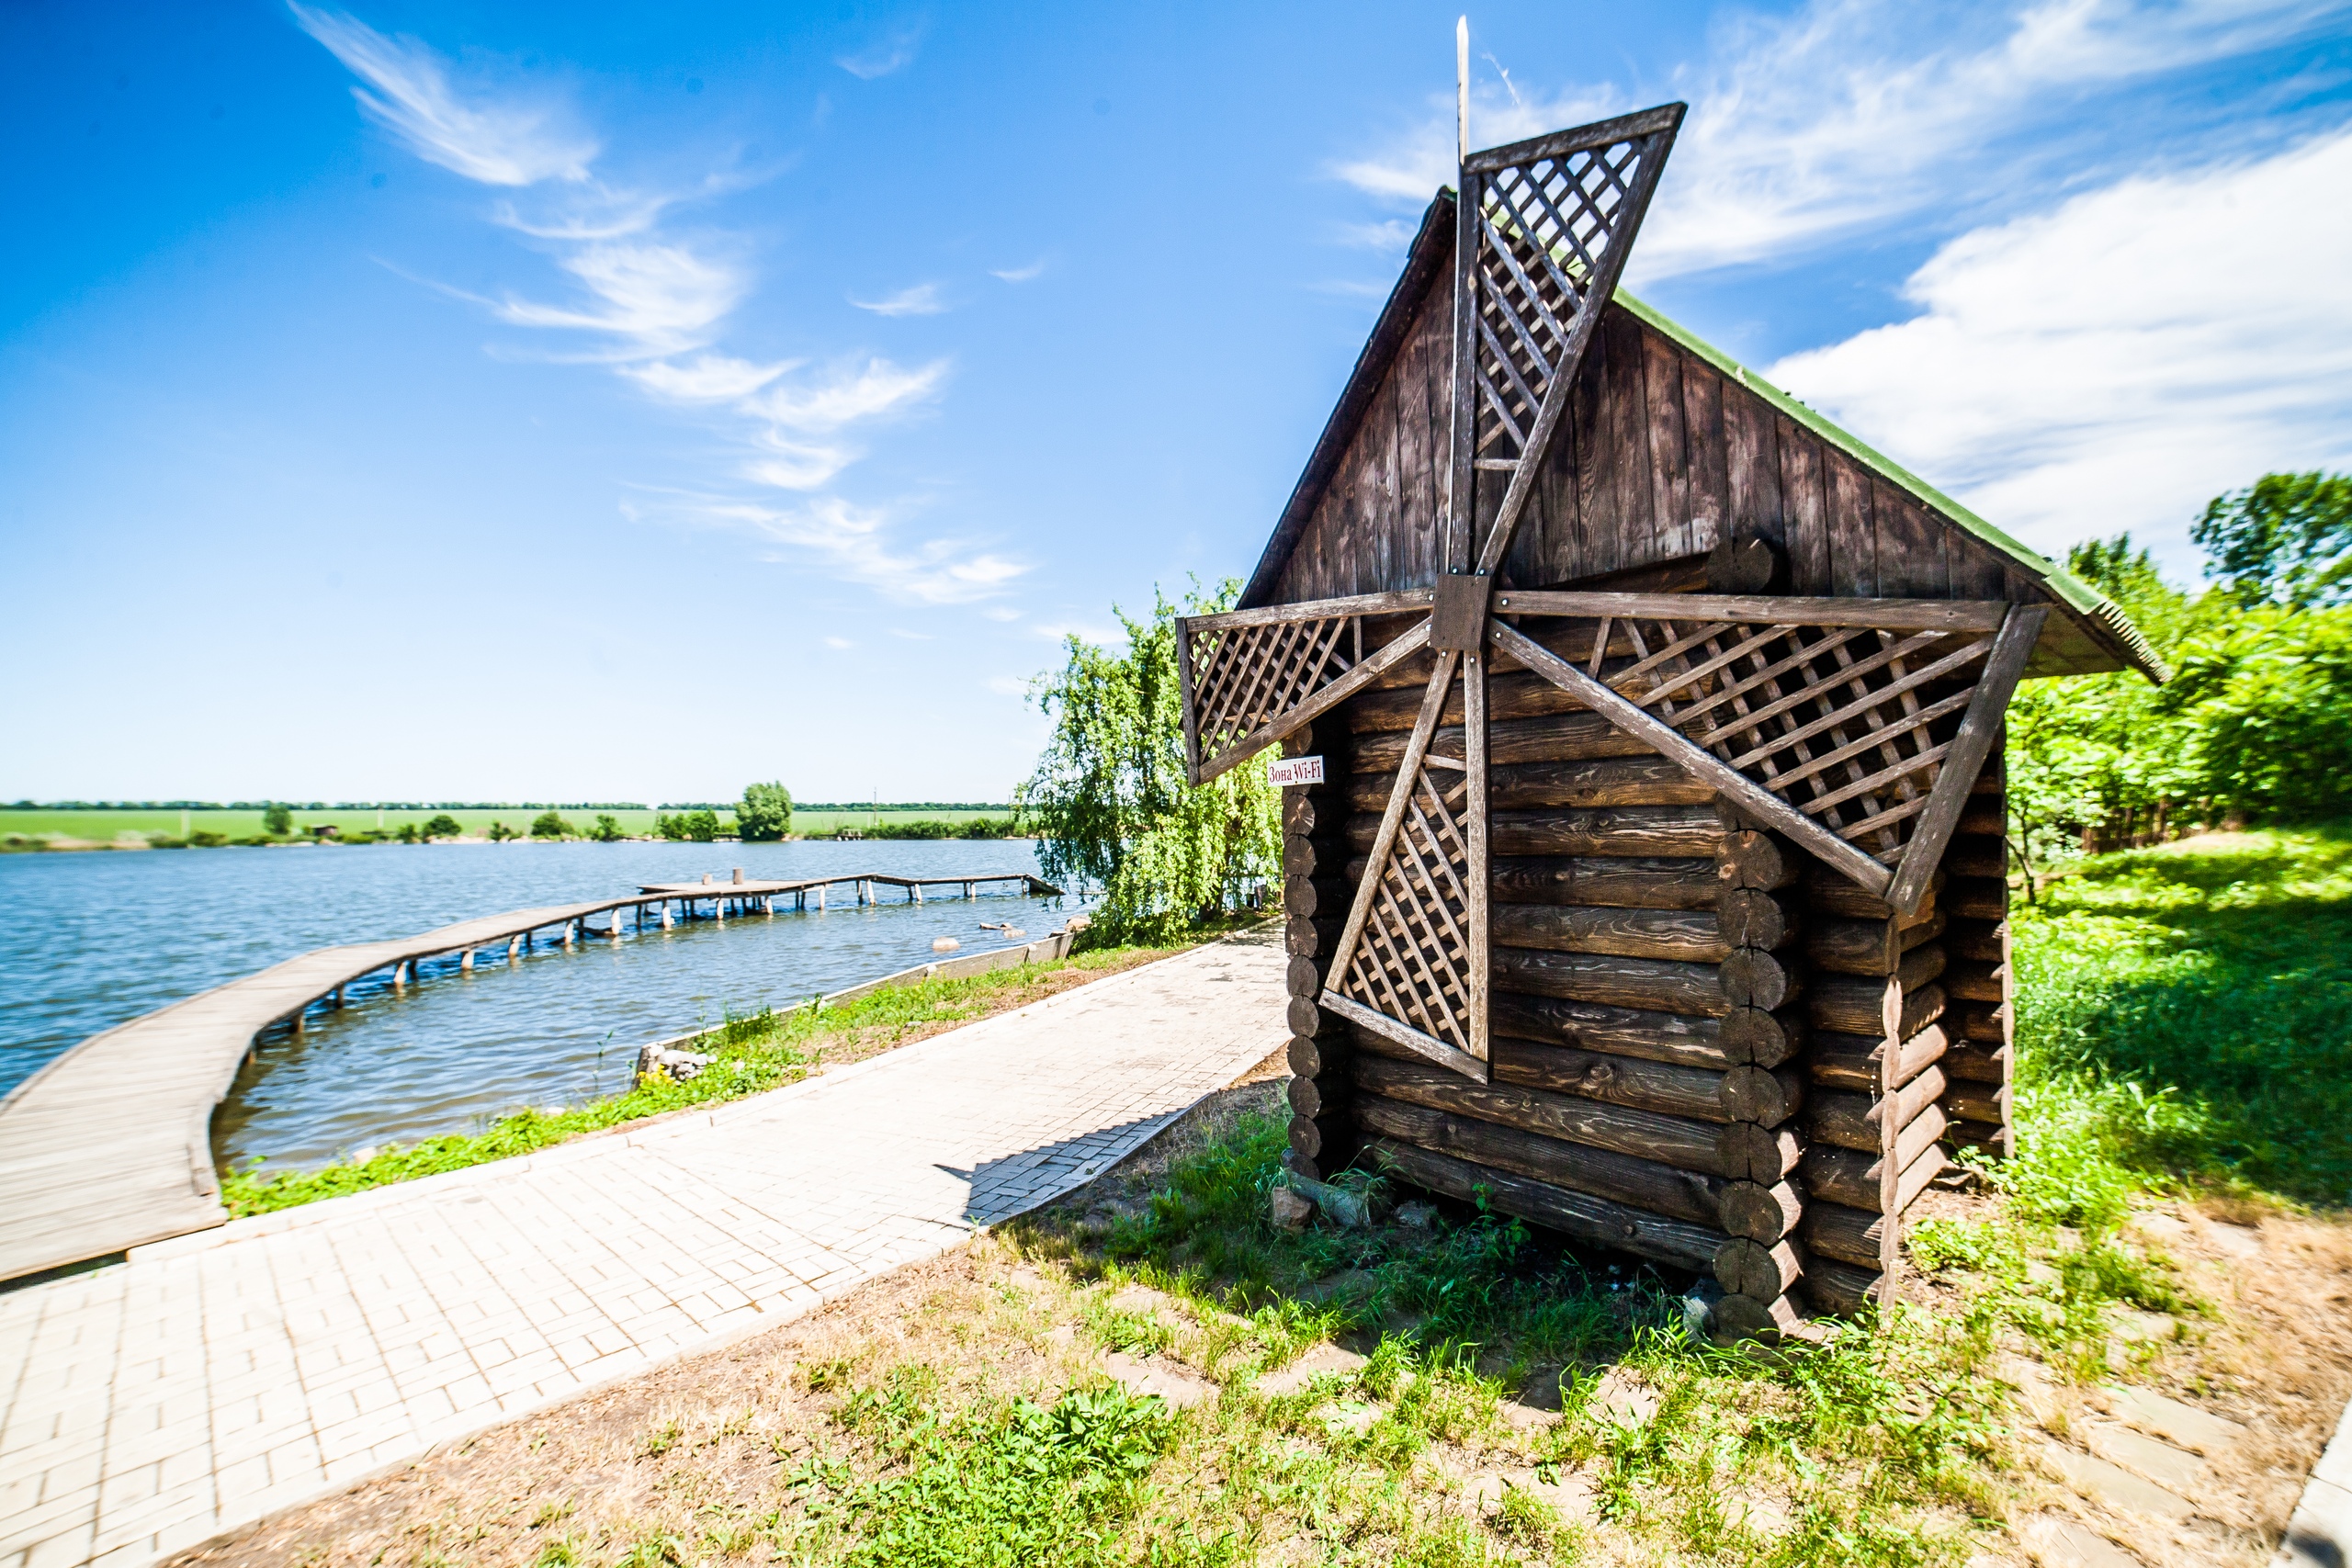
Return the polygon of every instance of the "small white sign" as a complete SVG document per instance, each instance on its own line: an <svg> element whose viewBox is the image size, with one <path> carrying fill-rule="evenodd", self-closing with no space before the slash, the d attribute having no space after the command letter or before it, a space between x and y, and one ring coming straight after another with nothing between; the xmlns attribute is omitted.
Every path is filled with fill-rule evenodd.
<svg viewBox="0 0 2352 1568"><path fill-rule="evenodd" d="M1325 782L1324 758L1317 755L1295 758L1271 759L1267 765L1268 783L1279 787L1317 784Z"/></svg>

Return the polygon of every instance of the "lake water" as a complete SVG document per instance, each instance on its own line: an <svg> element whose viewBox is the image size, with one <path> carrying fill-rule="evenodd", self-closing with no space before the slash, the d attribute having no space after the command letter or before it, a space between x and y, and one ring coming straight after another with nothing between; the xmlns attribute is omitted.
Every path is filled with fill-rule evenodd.
<svg viewBox="0 0 2352 1568"><path fill-rule="evenodd" d="M216 1118L216 1151L222 1159L307 1168L363 1145L475 1129L492 1115L523 1105L565 1105L625 1087L637 1046L741 1012L796 1002L931 960L935 937L954 936L970 952L1006 943L979 922L1007 922L1042 937L1082 902L1001 894L908 904L895 889L860 908L838 887L827 910L689 924L569 951L544 942L512 967L492 948L470 974L439 962L402 994L379 976L351 989L345 1011L314 1010L303 1036L273 1031ZM869 872L914 876L1038 871L1029 840L876 841L765 844L545 843L81 852L0 857L0 1095L88 1034L318 946L416 934L465 918L628 895L642 883L727 881L737 865L752 880Z"/></svg>

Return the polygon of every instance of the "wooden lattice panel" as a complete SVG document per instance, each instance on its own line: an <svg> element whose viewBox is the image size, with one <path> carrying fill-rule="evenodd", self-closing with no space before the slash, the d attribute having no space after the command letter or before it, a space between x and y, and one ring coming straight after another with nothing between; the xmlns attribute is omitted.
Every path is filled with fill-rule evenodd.
<svg viewBox="0 0 2352 1568"><path fill-rule="evenodd" d="M1502 620L1495 623L1498 645L1699 777L1710 781L1872 893L1902 906L1916 897L1941 852L2046 612L1998 604L1764 599L1529 592L1499 596L1495 608L1504 615L1584 616L1592 622L1582 671Z"/></svg>
<svg viewBox="0 0 2352 1568"><path fill-rule="evenodd" d="M1682 105L1669 106L1474 154L1462 164L1455 266L1454 372L1448 569L1489 576L1506 554L1532 491L1530 483L1564 412L1570 385L1622 268L1682 118ZM1512 478L1483 546L1471 541L1476 472L1506 471Z"/></svg>
<svg viewBox="0 0 2352 1568"><path fill-rule="evenodd" d="M1635 139L1501 167L1480 181L1472 265L1475 285L1476 447L1480 466L1513 468L1527 452L1543 401L1575 344L1573 328L1611 243L1650 138Z"/></svg>
<svg viewBox="0 0 2352 1568"><path fill-rule="evenodd" d="M1201 784L1258 752L1366 684L1427 643L1427 620L1366 655L1364 616L1427 612L1432 594L1423 590L1325 601L1306 605L1181 618L1178 623L1179 671L1191 782Z"/></svg>
<svg viewBox="0 0 2352 1568"><path fill-rule="evenodd" d="M1383 865L1369 873L1371 897L1365 922L1346 970L1333 983L1337 993L1456 1053L1481 1055L1472 1012L1475 977L1470 972L1472 908L1466 776L1458 765L1427 758L1412 783L1397 833Z"/></svg>
<svg viewBox="0 0 2352 1568"><path fill-rule="evenodd" d="M1197 739L1203 751L1213 758L1227 750L1353 667L1351 632L1360 637L1353 617L1334 615L1317 618L1230 626L1189 640Z"/></svg>

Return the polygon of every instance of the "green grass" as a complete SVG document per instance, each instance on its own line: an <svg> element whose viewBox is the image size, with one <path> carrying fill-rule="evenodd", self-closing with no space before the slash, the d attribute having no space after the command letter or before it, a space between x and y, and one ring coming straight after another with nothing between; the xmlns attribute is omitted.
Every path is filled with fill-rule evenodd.
<svg viewBox="0 0 2352 1568"><path fill-rule="evenodd" d="M63 810L0 808L0 840L57 837L106 843L126 837L178 839L183 832L183 813L178 810ZM292 814L297 833L314 824L333 824L346 835L377 829L395 831L404 823L424 824L440 811L355 809L310 811L297 807ZM188 832L216 832L236 840L264 833L262 810L191 810L185 814ZM495 820L524 832L544 807L449 811L469 835L481 836ZM792 833L803 836L830 834L841 827L869 828L876 819L872 812L794 812ZM880 818L885 825L922 820L967 821L979 817L1002 817L1005 812L886 808ZM611 811L625 834L652 837L659 811ZM583 832L594 826L598 811L563 810L564 818ZM732 813L721 812L722 828L732 829Z"/></svg>
<svg viewBox="0 0 2352 1568"><path fill-rule="evenodd" d="M2110 1222L2134 1187L2209 1188L2317 1206L2341 1206L2352 1198L2352 831L2335 826L2224 837L2098 857L2043 890L2034 908L2012 910L2018 982L2018 1120L2028 1157L2012 1186L2053 1218Z"/></svg>
<svg viewBox="0 0 2352 1568"><path fill-rule="evenodd" d="M726 1101L800 1080L824 1060L842 1061L891 1047L917 1028L967 1021L1025 1002L1049 970L1104 972L1160 956L1161 950L1114 946L1079 953L1057 964L1023 965L963 978L927 980L890 987L819 1012L804 1009L733 1018L688 1045L717 1057L697 1077L683 1082L651 1075L626 1091L557 1111L527 1109L499 1118L477 1133L428 1138L404 1146L386 1146L368 1157L306 1170L271 1171L260 1161L222 1172L222 1199L234 1216L266 1213L533 1152L587 1134L696 1105Z"/></svg>

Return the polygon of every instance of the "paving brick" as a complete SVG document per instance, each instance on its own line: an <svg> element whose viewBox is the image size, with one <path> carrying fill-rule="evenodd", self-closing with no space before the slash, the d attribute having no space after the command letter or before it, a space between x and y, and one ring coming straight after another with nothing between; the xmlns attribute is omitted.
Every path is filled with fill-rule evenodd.
<svg viewBox="0 0 2352 1568"><path fill-rule="evenodd" d="M446 1440L747 1328L777 1323L971 1234L967 1215L999 1221L1097 1172L1282 1044L1284 958L1276 941L1202 949L704 1116L283 1214L231 1223L199 1247L139 1249L126 1264L0 1295L0 1388L14 1388L0 1416L0 1568L132 1568Z"/></svg>

